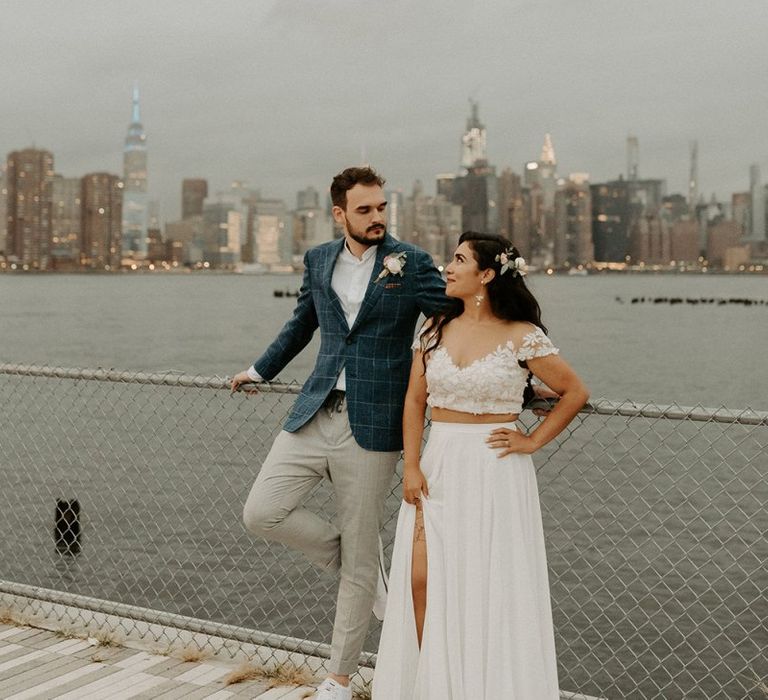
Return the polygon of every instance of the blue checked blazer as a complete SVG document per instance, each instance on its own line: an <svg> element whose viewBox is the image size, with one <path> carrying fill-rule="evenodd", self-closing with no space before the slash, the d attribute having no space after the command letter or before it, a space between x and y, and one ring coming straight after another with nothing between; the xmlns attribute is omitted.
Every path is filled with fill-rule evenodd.
<svg viewBox="0 0 768 700"><path fill-rule="evenodd" d="M346 368L346 385L348 413L353 435L360 446L373 451L393 451L402 449L402 416L412 357L411 344L420 313L430 316L446 304L445 284L428 253L416 246L396 240L387 234L378 248L372 274L359 312L353 326L349 328L339 299L330 286L336 260L344 244L344 239L333 240L306 252L304 277L293 315L253 367L264 380L272 380L307 345L318 327L321 334L321 345L314 369L304 385L283 427L288 432L296 432L316 414L335 385L342 368ZM389 275L377 281L385 256L402 251L407 253L402 275Z"/></svg>

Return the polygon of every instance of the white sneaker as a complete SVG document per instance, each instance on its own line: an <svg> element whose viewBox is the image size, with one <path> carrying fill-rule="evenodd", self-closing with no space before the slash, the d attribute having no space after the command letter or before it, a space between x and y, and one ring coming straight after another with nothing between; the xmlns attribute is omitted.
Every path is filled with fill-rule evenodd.
<svg viewBox="0 0 768 700"><path fill-rule="evenodd" d="M386 609L388 590L388 579L384 559L383 546L380 536L378 542L378 557L379 561L378 572L377 587L372 611L375 617L379 620L384 620Z"/></svg>
<svg viewBox="0 0 768 700"><path fill-rule="evenodd" d="M311 700L352 700L352 690L351 686L345 687L340 684L331 678L327 678L318 686L317 691L311 698Z"/></svg>

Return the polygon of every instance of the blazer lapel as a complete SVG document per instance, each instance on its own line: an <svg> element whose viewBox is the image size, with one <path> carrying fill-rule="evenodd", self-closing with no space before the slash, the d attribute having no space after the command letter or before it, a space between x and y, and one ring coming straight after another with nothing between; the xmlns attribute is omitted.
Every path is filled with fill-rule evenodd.
<svg viewBox="0 0 768 700"><path fill-rule="evenodd" d="M344 238L342 238L334 245L329 247L325 262L325 267L323 271L322 282L323 287L329 298L330 305L334 310L344 328L349 330L345 314L338 296L332 288L332 277L336 261L344 245Z"/></svg>
<svg viewBox="0 0 768 700"><path fill-rule="evenodd" d="M351 330L356 329L374 307L382 293L385 285L383 280L377 282L378 276L383 268L383 261L385 257L394 251L397 247L397 241L387 234L384 240L378 247L376 258L373 269L361 307Z"/></svg>

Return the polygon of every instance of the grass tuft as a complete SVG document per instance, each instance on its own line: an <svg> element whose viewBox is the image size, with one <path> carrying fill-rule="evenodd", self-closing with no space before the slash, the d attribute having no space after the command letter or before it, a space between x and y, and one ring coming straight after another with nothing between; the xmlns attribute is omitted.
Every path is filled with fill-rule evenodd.
<svg viewBox="0 0 768 700"><path fill-rule="evenodd" d="M357 691L353 694L353 700L372 700L372 691L370 683L366 683L361 690Z"/></svg>
<svg viewBox="0 0 768 700"><path fill-rule="evenodd" d="M183 662L198 662L208 658L210 654L208 652L193 646L187 646L179 651L178 656Z"/></svg>
<svg viewBox="0 0 768 700"><path fill-rule="evenodd" d="M230 685L251 680L269 680L269 688L289 685L300 686L310 684L313 679L307 671L296 667L291 664L282 664L278 666L266 668L256 666L246 662L230 673L224 680L225 685Z"/></svg>

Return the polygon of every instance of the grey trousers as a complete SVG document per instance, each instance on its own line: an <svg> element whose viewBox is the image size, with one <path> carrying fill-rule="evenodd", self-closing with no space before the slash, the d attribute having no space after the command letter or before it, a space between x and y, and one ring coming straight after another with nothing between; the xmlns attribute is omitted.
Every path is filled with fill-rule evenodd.
<svg viewBox="0 0 768 700"><path fill-rule="evenodd" d="M348 675L356 671L370 620L378 574L378 537L385 498L389 492L399 452L376 452L364 449L357 444L351 432L345 402L339 411L324 407L295 434L283 431L277 436L245 503L243 517L247 529L253 533L301 551L318 567L340 572L340 576L329 669L331 673ZM302 506L303 501L315 485L324 477L332 481L337 503L337 523L332 523Z"/></svg>

